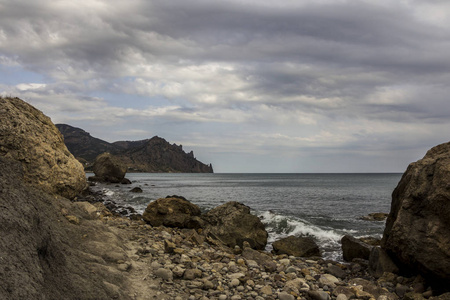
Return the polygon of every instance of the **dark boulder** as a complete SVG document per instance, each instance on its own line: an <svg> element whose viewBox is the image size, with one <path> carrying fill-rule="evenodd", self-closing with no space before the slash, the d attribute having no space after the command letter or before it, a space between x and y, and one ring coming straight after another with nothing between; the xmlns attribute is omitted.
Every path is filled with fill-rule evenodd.
<svg viewBox="0 0 450 300"><path fill-rule="evenodd" d="M212 209L201 217L206 221L205 230L205 234L220 241L229 247L233 248L237 245L242 248L245 241L247 241L251 248L260 250L264 249L267 243L268 234L264 225L258 217L250 213L250 208L242 203L232 201Z"/></svg>
<svg viewBox="0 0 450 300"><path fill-rule="evenodd" d="M420 272L424 277L428 277L434 281L440 281L450 285L450 142L435 147L428 151L424 158L409 165L406 171L392 194L391 210L387 220L382 242L382 246L393 259L405 266Z"/></svg>
<svg viewBox="0 0 450 300"><path fill-rule="evenodd" d="M372 248L373 247L365 243L360 240L348 235L345 235L341 240L343 255L344 260L351 262L354 258L361 258L367 260L369 259L370 253Z"/></svg>
<svg viewBox="0 0 450 300"><path fill-rule="evenodd" d="M142 188L138 187L136 187L132 188L129 192L136 193L143 193L143 192Z"/></svg>
<svg viewBox="0 0 450 300"><path fill-rule="evenodd" d="M95 180L100 181L114 183L121 183L124 178L127 171L127 166L124 164L117 158L109 153L103 153L96 157L93 167L93 170L95 174Z"/></svg>
<svg viewBox="0 0 450 300"><path fill-rule="evenodd" d="M172 197L170 198L162 198L152 202L148 205L143 214L144 221L153 226L161 226L183 228L203 228L203 222L200 216L201 212L199 207L185 199Z"/></svg>
<svg viewBox="0 0 450 300"><path fill-rule="evenodd" d="M320 251L316 243L313 238L308 236L302 237L288 236L288 237L278 240L272 244L275 254L285 254L294 256L299 257L320 257L321 255Z"/></svg>

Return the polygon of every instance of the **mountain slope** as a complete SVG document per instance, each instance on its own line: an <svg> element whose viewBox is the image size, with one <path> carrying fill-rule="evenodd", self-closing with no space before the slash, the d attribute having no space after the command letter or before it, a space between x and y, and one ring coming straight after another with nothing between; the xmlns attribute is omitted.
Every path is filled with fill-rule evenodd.
<svg viewBox="0 0 450 300"><path fill-rule="evenodd" d="M83 159L92 163L96 156L104 152L109 152L120 158L128 167L129 171L142 172L169 172L192 173L213 173L212 165L206 165L196 159L192 151L189 154L184 152L181 145L171 144L164 139L156 136L150 139L135 141L118 141L113 143L109 143L100 139L93 137L84 130L65 124L56 124L57 128L60 130L64 137L66 145L70 152L79 159Z"/></svg>

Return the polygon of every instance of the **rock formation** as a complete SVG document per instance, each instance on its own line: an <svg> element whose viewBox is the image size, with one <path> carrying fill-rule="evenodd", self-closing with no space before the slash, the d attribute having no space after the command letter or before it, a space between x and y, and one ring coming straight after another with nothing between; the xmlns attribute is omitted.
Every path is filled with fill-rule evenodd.
<svg viewBox="0 0 450 300"><path fill-rule="evenodd" d="M185 153L181 145L171 144L161 138L156 136L152 138L138 141L118 141L113 143L109 143L100 139L93 137L84 130L65 124L57 124L57 126L65 138L66 144L70 152L74 154L76 158L87 163L88 169L97 156L105 152L109 152L117 156L129 167L130 171L141 172L172 172L195 173L213 173L212 166L204 164L197 160L194 156L193 152Z"/></svg>
<svg viewBox="0 0 450 300"><path fill-rule="evenodd" d="M141 172L170 172L193 173L212 173L213 171L212 167L199 162L194 156L192 152L186 153L183 151L182 146L172 145L162 138L155 136L138 147L130 148L116 155L130 168L128 169Z"/></svg>
<svg viewBox="0 0 450 300"><path fill-rule="evenodd" d="M232 248L237 245L242 248L245 241L249 243L250 247L254 249L264 249L267 243L268 234L264 225L258 217L250 213L250 208L242 203L232 201L212 209L201 217L207 222L204 229L206 234L211 236L219 240L226 245Z"/></svg>
<svg viewBox="0 0 450 300"><path fill-rule="evenodd" d="M272 245L275 253L280 254L285 254L294 256L299 257L319 257L321 256L319 248L313 238L307 236L305 237L288 236L288 237L275 241Z"/></svg>
<svg viewBox="0 0 450 300"><path fill-rule="evenodd" d="M152 202L148 205L143 214L143 220L153 226L161 226L161 225L169 227L186 228L202 228L203 222L199 217L201 213L200 208L196 205L181 197L176 196L172 196L167 198L162 198Z"/></svg>
<svg viewBox="0 0 450 300"><path fill-rule="evenodd" d="M120 183L125 177L127 170L127 166L120 160L114 156L109 153L103 153L98 156L95 160L93 167L93 172L94 170L95 177L90 177L89 180L106 182L115 183Z"/></svg>
<svg viewBox="0 0 450 300"><path fill-rule="evenodd" d="M0 155L15 160L20 161L24 170L24 177L25 181L39 187L48 192L58 194L71 199L86 187L86 180L83 167L73 156L68 150L65 145L62 136L51 120L40 111L18 98L0 98Z"/></svg>
<svg viewBox="0 0 450 300"><path fill-rule="evenodd" d="M428 151L423 159L409 165L393 193L390 213L388 217L382 241L382 246L393 259L403 265L421 272L424 276L445 282L450 286L450 143L446 143L437 146Z"/></svg>

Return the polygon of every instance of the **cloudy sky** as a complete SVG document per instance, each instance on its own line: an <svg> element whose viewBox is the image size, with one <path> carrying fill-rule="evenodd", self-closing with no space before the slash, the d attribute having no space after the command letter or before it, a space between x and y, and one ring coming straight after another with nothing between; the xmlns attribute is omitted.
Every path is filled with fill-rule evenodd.
<svg viewBox="0 0 450 300"><path fill-rule="evenodd" d="M229 0L216 1L208 0L89 0L84 1L54 0L0 0L0 95L21 97L50 116L54 123L65 123L85 129L94 136L108 141L145 139L157 135L173 143L182 144L186 151L193 150L198 160L213 164L216 172L403 172L409 163L422 157L430 147L450 140L450 0L291 0L275 1Z"/></svg>

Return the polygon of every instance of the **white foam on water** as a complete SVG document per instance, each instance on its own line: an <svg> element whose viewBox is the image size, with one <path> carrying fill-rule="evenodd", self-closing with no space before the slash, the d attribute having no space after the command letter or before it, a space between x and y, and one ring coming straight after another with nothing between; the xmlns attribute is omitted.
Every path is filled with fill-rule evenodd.
<svg viewBox="0 0 450 300"><path fill-rule="evenodd" d="M107 189L103 189L104 196L105 195L110 197L112 196L116 193L115 192L111 190Z"/></svg>
<svg viewBox="0 0 450 300"><path fill-rule="evenodd" d="M322 228L307 221L297 218L279 215L269 211L266 211L258 215L266 226L266 229L269 234L268 243L270 244L277 240L291 235L296 236L310 236L314 238L323 252L324 258L339 260L342 255L340 251L341 245L340 241L344 234L336 232L333 228ZM271 251L271 244L267 249Z"/></svg>

